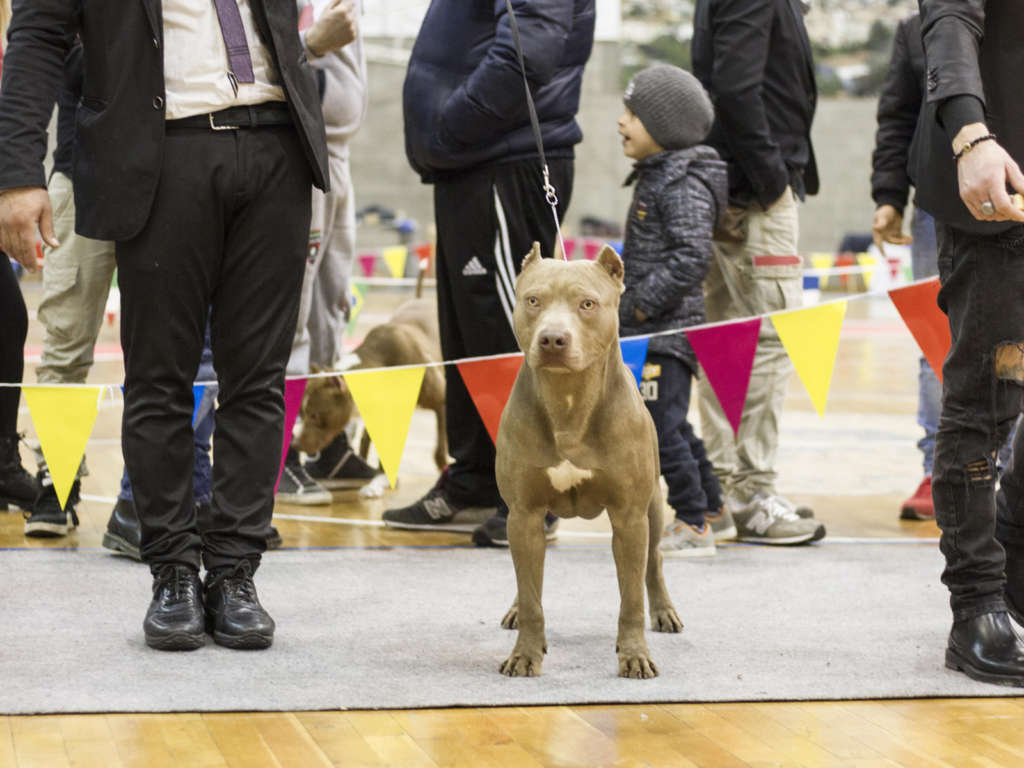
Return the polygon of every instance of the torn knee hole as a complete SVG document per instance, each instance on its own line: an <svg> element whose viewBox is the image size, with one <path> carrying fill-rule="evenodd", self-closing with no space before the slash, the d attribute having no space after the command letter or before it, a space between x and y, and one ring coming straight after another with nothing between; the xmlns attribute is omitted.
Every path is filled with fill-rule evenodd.
<svg viewBox="0 0 1024 768"><path fill-rule="evenodd" d="M981 459L971 462L965 465L965 469L968 481L971 483L989 483L993 481L992 462L987 459Z"/></svg>
<svg viewBox="0 0 1024 768"><path fill-rule="evenodd" d="M1024 384L1024 342L1007 342L996 347L995 354L995 374L998 379L1013 381Z"/></svg>

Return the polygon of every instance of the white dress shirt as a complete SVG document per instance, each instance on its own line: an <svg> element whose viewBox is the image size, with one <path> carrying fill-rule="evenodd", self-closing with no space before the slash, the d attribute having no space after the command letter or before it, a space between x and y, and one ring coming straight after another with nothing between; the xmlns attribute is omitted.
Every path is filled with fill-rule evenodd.
<svg viewBox="0 0 1024 768"><path fill-rule="evenodd" d="M164 67L167 120L176 119L217 111L227 107L286 100L277 70L270 54L258 35L249 0L237 0L253 66L254 84L237 84L237 93L230 74L227 52L213 0L163 0Z"/></svg>

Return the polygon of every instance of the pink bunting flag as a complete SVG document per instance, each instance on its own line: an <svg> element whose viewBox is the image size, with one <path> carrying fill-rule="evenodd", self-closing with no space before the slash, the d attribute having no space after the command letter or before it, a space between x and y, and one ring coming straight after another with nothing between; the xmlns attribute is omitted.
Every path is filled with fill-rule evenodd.
<svg viewBox="0 0 1024 768"><path fill-rule="evenodd" d="M576 249L577 243L576 238L567 237L563 239L565 254L565 260L571 260Z"/></svg>
<svg viewBox="0 0 1024 768"><path fill-rule="evenodd" d="M358 255L358 259L363 271L365 277L370 277L373 273L377 258L377 254L373 253L367 253Z"/></svg>
<svg viewBox="0 0 1024 768"><path fill-rule="evenodd" d="M601 241L589 238L584 240L584 257L588 260L594 260L601 248Z"/></svg>
<svg viewBox="0 0 1024 768"><path fill-rule="evenodd" d="M754 318L749 320L701 329L686 331L686 335L723 410L737 436L750 379L762 318Z"/></svg>
<svg viewBox="0 0 1024 768"><path fill-rule="evenodd" d="M284 399L285 403L285 418L282 451L278 475L274 491L276 495L285 462L287 452L292 440L292 432L299 413L304 393L308 380L303 378L301 379L289 379L285 381Z"/></svg>

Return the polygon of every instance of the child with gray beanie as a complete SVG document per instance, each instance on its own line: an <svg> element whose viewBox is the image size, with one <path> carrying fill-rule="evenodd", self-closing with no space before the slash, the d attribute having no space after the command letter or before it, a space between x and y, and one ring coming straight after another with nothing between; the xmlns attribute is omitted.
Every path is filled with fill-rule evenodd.
<svg viewBox="0 0 1024 768"><path fill-rule="evenodd" d="M692 381L698 370L696 357L681 329L706 320L702 285L712 257L712 234L727 205L727 169L714 149L701 144L711 127L715 113L708 95L696 77L676 66L656 65L638 72L623 94L626 110L618 121L624 154L636 161L626 185L636 183L625 229L622 256L625 266L625 289L620 302L620 335L631 336L678 329L680 333L651 337L640 390L657 428L662 473L668 487L668 502L676 515L665 527L660 548L665 556L703 556L715 554L714 536L706 516L721 514L721 490L702 443L687 420Z"/></svg>

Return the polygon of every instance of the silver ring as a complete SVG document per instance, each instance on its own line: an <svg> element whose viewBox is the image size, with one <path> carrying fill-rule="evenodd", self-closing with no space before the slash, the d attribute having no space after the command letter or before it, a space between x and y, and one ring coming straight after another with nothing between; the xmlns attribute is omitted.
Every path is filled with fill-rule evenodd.
<svg viewBox="0 0 1024 768"><path fill-rule="evenodd" d="M992 216L995 212L995 208L994 204L990 201L986 201L981 204L980 209L983 214L987 216Z"/></svg>

